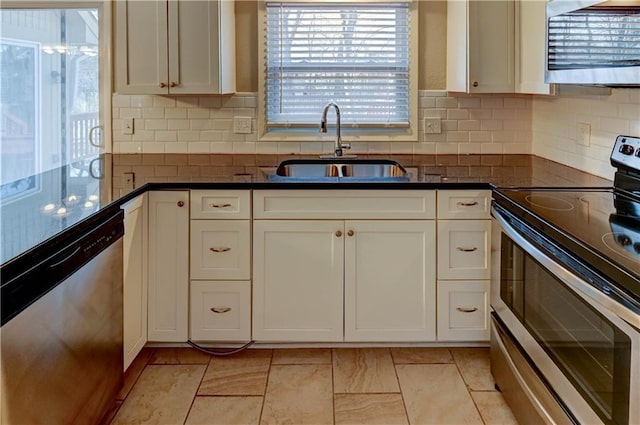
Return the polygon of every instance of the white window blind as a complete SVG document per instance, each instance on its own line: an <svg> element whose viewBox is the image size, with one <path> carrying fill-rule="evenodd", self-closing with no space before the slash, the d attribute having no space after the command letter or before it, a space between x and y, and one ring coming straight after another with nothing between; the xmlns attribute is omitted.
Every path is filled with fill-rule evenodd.
<svg viewBox="0 0 640 425"><path fill-rule="evenodd" d="M409 127L409 6L407 2L335 3L266 2L266 119L267 127L294 127L317 126L323 106L331 100L340 106L343 125L358 127Z"/></svg>

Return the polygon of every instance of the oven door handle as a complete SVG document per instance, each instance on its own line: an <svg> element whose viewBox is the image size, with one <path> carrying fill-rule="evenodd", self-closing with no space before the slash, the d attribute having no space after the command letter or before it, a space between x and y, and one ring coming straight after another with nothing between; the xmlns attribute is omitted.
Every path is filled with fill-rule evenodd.
<svg viewBox="0 0 640 425"><path fill-rule="evenodd" d="M639 315L616 302L552 259L530 242L521 234L508 223L503 214L494 207L491 208L492 215L500 226L502 232L506 234L511 240L521 247L524 251L541 264L550 272L564 283L571 288L581 297L599 311L605 310L612 313L618 318L640 330L640 315ZM615 323L619 326L624 326L624 324Z"/></svg>

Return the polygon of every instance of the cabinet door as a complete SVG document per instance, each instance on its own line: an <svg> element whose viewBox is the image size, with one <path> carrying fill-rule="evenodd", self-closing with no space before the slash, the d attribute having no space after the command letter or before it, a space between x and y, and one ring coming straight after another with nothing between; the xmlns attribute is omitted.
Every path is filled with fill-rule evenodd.
<svg viewBox="0 0 640 425"><path fill-rule="evenodd" d="M255 220L254 225L253 252L254 269L253 288L253 338L258 341L343 341L343 286L344 222L334 221Z"/></svg>
<svg viewBox="0 0 640 425"><path fill-rule="evenodd" d="M115 10L114 25L115 51L114 59L116 74L116 92L124 94L167 94L168 73L167 24L167 1L127 0L114 1Z"/></svg>
<svg viewBox="0 0 640 425"><path fill-rule="evenodd" d="M546 0L516 0L515 6L516 18L516 91L520 93L541 94L552 94L552 85L544 83L546 44Z"/></svg>
<svg viewBox="0 0 640 425"><path fill-rule="evenodd" d="M190 295L190 338L195 341L247 341L251 339L250 319L251 315L250 289L252 284L248 281L192 281Z"/></svg>
<svg viewBox="0 0 640 425"><path fill-rule="evenodd" d="M435 221L346 221L345 226L346 233L345 246L345 341L434 341L436 336L435 309L435 278Z"/></svg>
<svg viewBox="0 0 640 425"><path fill-rule="evenodd" d="M151 191L149 195L149 273L148 336L149 341L168 342L186 342L188 335L188 275L189 253L189 193L185 191L174 191L158 192Z"/></svg>
<svg viewBox="0 0 640 425"><path fill-rule="evenodd" d="M491 231L491 220L438 220L438 279L490 279Z"/></svg>
<svg viewBox="0 0 640 425"><path fill-rule="evenodd" d="M191 220L191 238L190 263L191 279L250 280L250 220Z"/></svg>
<svg viewBox="0 0 640 425"><path fill-rule="evenodd" d="M174 94L206 94L227 93L235 91L235 42L233 2L226 0L213 1L189 0L168 1L169 17L168 21L169 65L169 93Z"/></svg>
<svg viewBox="0 0 640 425"><path fill-rule="evenodd" d="M469 281L438 281L438 341L489 341L489 290L490 284L488 280L477 281L471 280Z"/></svg>
<svg viewBox="0 0 640 425"><path fill-rule="evenodd" d="M469 93L497 93L502 92L513 93L515 89L515 37L514 0L469 0L469 31L468 35L469 39L468 89Z"/></svg>
<svg viewBox="0 0 640 425"><path fill-rule="evenodd" d="M147 239L146 216L146 195L141 195L121 207L125 213L124 224L125 228L123 258L123 294L124 370L126 370L143 347L147 341L147 255L146 243Z"/></svg>

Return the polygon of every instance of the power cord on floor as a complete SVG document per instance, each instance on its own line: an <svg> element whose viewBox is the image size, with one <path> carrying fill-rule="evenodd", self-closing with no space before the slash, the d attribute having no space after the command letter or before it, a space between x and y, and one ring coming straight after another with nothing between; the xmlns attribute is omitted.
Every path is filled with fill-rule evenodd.
<svg viewBox="0 0 640 425"><path fill-rule="evenodd" d="M188 339L187 343L194 348L198 349L198 350L210 355L215 356L227 356L235 354L245 350L255 343L254 340L248 342L240 347L227 350L223 351L215 351L211 349L201 346L195 343Z"/></svg>

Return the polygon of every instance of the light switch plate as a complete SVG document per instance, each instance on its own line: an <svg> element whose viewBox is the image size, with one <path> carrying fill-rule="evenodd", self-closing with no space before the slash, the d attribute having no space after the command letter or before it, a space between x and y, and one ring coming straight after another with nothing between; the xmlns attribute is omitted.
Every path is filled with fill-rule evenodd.
<svg viewBox="0 0 640 425"><path fill-rule="evenodd" d="M234 118L234 133L239 134L251 134L251 117L242 117L238 116Z"/></svg>
<svg viewBox="0 0 640 425"><path fill-rule="evenodd" d="M134 118L126 118L124 119L123 128L123 134L126 135L133 135L134 133Z"/></svg>
<svg viewBox="0 0 640 425"><path fill-rule="evenodd" d="M589 147L591 145L590 141L591 131L590 124L586 123L579 122L577 125L577 140L578 144Z"/></svg>
<svg viewBox="0 0 640 425"><path fill-rule="evenodd" d="M425 121L425 133L428 134L441 134L441 120L439 117L435 117L431 118L428 117L424 119Z"/></svg>

